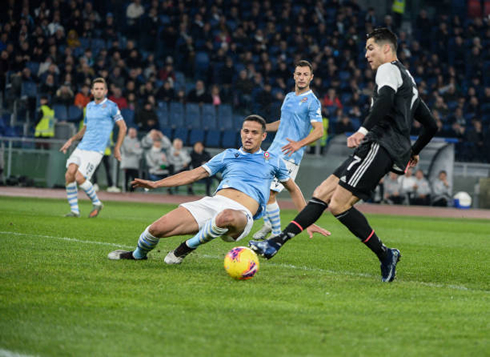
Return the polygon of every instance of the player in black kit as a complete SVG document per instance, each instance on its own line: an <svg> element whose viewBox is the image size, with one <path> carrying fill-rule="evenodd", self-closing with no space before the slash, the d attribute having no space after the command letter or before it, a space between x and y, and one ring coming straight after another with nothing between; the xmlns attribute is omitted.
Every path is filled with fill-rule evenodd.
<svg viewBox="0 0 490 357"><path fill-rule="evenodd" d="M307 205L279 235L264 241L249 241L250 248L268 259L272 258L286 242L318 220L325 209L330 206L331 213L370 249L377 255L381 264L382 282L394 281L396 265L401 256L399 249L385 247L363 214L353 206L361 199L367 200L383 176L391 170L401 175L410 166L415 166L419 160L419 153L429 142L437 131L436 123L429 109L419 97L415 82L409 72L396 58L397 36L387 28L378 28L367 35L365 56L371 68L376 71L375 86L370 111L361 128L347 139L347 147L356 148L353 154L330 176L317 187ZM411 146L410 133L413 117L422 124L422 130L416 142Z"/></svg>

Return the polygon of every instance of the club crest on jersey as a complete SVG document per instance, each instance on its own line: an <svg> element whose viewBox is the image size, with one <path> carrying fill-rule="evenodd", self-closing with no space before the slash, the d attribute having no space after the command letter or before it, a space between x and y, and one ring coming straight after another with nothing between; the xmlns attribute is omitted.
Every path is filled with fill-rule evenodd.
<svg viewBox="0 0 490 357"><path fill-rule="evenodd" d="M103 108L107 108L107 104L103 104L102 107Z"/></svg>
<svg viewBox="0 0 490 357"><path fill-rule="evenodd" d="M308 100L308 97L304 97L300 102L299 105L302 105L304 103Z"/></svg>
<svg viewBox="0 0 490 357"><path fill-rule="evenodd" d="M265 150L264 155L265 160L267 160L267 162L270 158L270 154L266 151Z"/></svg>

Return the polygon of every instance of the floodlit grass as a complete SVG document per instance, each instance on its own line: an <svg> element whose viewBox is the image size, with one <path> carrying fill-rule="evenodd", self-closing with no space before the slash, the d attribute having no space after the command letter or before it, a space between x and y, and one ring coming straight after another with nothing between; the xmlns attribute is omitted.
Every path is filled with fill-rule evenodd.
<svg viewBox="0 0 490 357"><path fill-rule="evenodd" d="M179 266L166 266L163 257L184 239L179 237L162 240L147 262L111 261L105 257L113 249L134 247L140 234L147 225L174 207L166 205L105 202L105 208L97 219L86 219L91 206L85 200L81 204L83 219L62 218L68 207L66 201L0 197L0 351L40 356L373 356L388 355L411 356L489 356L490 345L490 224L483 220L369 216L370 222L387 245L399 248L403 254L394 284L381 284L378 259L328 213L318 222L333 232L330 238L316 237L310 241L304 234L290 241L272 261L261 260L261 269L250 281L235 281L227 276L222 266L225 254L235 245L246 245L246 241L232 244L217 240L201 247ZM292 219L296 212L282 211L283 225Z"/></svg>

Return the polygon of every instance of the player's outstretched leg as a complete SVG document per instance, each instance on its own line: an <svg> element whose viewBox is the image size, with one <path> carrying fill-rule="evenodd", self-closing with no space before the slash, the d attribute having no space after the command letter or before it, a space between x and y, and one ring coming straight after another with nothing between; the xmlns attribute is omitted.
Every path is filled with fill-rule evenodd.
<svg viewBox="0 0 490 357"><path fill-rule="evenodd" d="M305 207L283 231L278 235L268 239L262 242L252 241L249 242L249 246L258 254L270 260L274 255L275 256L281 247L289 240L317 221L321 216L328 205L327 203L317 198L313 197Z"/></svg>
<svg viewBox="0 0 490 357"><path fill-rule="evenodd" d="M210 241L228 232L228 228L223 228L218 226L216 222L217 218L223 211L205 223L204 225L195 236L182 243L174 250L168 253L164 260L168 264L180 264L186 256L196 249L197 247Z"/></svg>
<svg viewBox="0 0 490 357"><path fill-rule="evenodd" d="M271 225L272 230L271 234L274 236L280 235L281 231L281 230L280 208L276 200L273 203L267 204L266 209L266 213Z"/></svg>
<svg viewBox="0 0 490 357"><path fill-rule="evenodd" d="M267 216L267 214L265 214L263 218L264 222L264 225L253 235L253 239L259 240L263 240L271 233L272 229L272 227L269 219Z"/></svg>
<svg viewBox="0 0 490 357"><path fill-rule="evenodd" d="M94 218L98 216L103 207L102 202L99 200L92 184L89 180L85 180L82 184L79 185L85 192L92 202L93 208L89 215L89 218Z"/></svg>
<svg viewBox="0 0 490 357"><path fill-rule="evenodd" d="M399 250L395 248L388 248L387 251L386 257L382 260L380 265L381 269L382 279L383 282L391 282L395 279L396 271L396 266L401 257L401 254Z"/></svg>
<svg viewBox="0 0 490 357"><path fill-rule="evenodd" d="M148 226L140 236L138 240L137 248L133 251L117 250L112 252L108 254L108 258L112 260L147 260L147 254L156 247L160 239L152 235L149 231L150 226Z"/></svg>

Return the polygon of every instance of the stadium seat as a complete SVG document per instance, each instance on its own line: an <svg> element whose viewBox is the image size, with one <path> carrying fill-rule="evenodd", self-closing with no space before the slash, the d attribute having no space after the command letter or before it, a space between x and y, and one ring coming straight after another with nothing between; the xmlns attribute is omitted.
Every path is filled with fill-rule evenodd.
<svg viewBox="0 0 490 357"><path fill-rule="evenodd" d="M137 126L135 122L135 114L133 110L125 108L121 110L121 114L126 123L127 127L137 127Z"/></svg>
<svg viewBox="0 0 490 357"><path fill-rule="evenodd" d="M183 142L184 145L188 145L188 141L189 131L187 128L183 127L177 127L175 130L173 139L178 138L180 138Z"/></svg>
<svg viewBox="0 0 490 357"><path fill-rule="evenodd" d="M81 120L82 120L82 116L83 114L82 110L78 107L74 105L71 105L68 109L68 121L73 121L77 122Z"/></svg>
<svg viewBox="0 0 490 357"><path fill-rule="evenodd" d="M220 147L220 140L221 132L218 130L209 130L207 133L206 138L204 143L205 147L211 147L215 148Z"/></svg>
<svg viewBox="0 0 490 357"><path fill-rule="evenodd" d="M53 109L55 113L55 118L59 121L67 121L68 119L68 111L66 106L61 104L57 104L53 106Z"/></svg>
<svg viewBox="0 0 490 357"><path fill-rule="evenodd" d="M168 127L166 127L161 130L164 135L171 140L173 139L173 135L172 137L173 132L172 128Z"/></svg>
<svg viewBox="0 0 490 357"><path fill-rule="evenodd" d="M193 129L190 131L189 138L189 145L193 146L196 142L200 142L204 143L205 132L201 129Z"/></svg>
<svg viewBox="0 0 490 357"><path fill-rule="evenodd" d="M37 62L30 61L26 63L26 67L30 69L32 75L37 76L39 69L40 64Z"/></svg>
<svg viewBox="0 0 490 357"><path fill-rule="evenodd" d="M237 146L237 138L238 136L236 131L232 130L228 130L223 132L222 143L222 147L227 148L236 148Z"/></svg>
<svg viewBox="0 0 490 357"><path fill-rule="evenodd" d="M165 128L170 126L169 121L169 113L167 103L164 102L164 105L158 105L156 109L156 113L158 118L159 125L161 129Z"/></svg>
<svg viewBox="0 0 490 357"><path fill-rule="evenodd" d="M199 104L195 103L187 103L186 105L185 118L185 125L190 129L196 129L201 128L201 110Z"/></svg>
<svg viewBox="0 0 490 357"><path fill-rule="evenodd" d="M35 82L31 81L23 81L21 87L21 98L36 98L37 96L37 86Z"/></svg>
<svg viewBox="0 0 490 357"><path fill-rule="evenodd" d="M184 106L182 103L176 102L172 102L170 103L169 114L169 123L172 128L180 127L184 125Z"/></svg>
<svg viewBox="0 0 490 357"><path fill-rule="evenodd" d="M202 109L202 127L206 130L213 130L218 128L217 121L217 115L215 106L212 104L204 104L203 108Z"/></svg>
<svg viewBox="0 0 490 357"><path fill-rule="evenodd" d="M195 59L195 75L196 79L204 79L206 78L209 67L210 61L209 56L206 52L202 51L198 51L196 54Z"/></svg>
<svg viewBox="0 0 490 357"><path fill-rule="evenodd" d="M221 130L231 130L234 128L233 124L232 109L231 105L225 104L223 104L218 107L218 118L219 126Z"/></svg>

